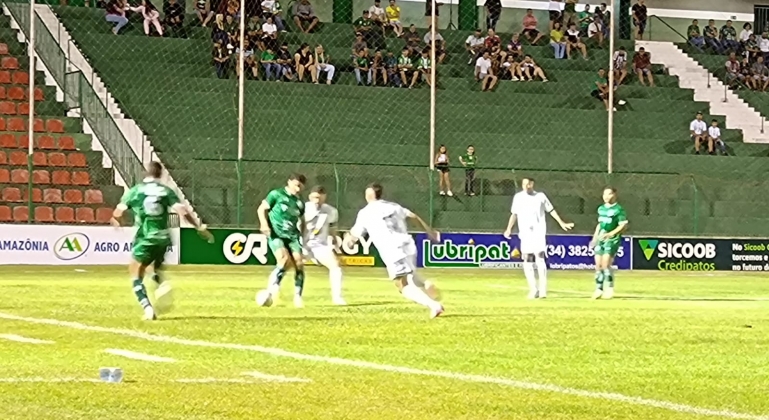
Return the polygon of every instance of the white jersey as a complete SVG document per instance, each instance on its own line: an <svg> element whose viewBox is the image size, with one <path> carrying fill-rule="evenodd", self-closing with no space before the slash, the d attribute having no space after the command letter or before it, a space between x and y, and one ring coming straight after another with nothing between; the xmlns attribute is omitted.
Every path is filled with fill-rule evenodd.
<svg viewBox="0 0 769 420"><path fill-rule="evenodd" d="M367 233L380 255L385 264L394 264L416 253L416 248L412 236L408 233L406 219L412 215L412 212L396 203L383 200L378 200L369 203L359 211L355 223L349 232L354 236L360 238Z"/></svg>
<svg viewBox="0 0 769 420"><path fill-rule="evenodd" d="M325 203L318 207L312 202L305 203L305 214L306 230L304 236L305 241L304 244L309 247L333 245L333 239L329 237L329 233L330 227L335 226L338 222L338 211L333 207Z"/></svg>
<svg viewBox="0 0 769 420"><path fill-rule="evenodd" d="M512 202L511 213L516 215L519 228L519 237L546 236L546 213L553 211L553 207L551 203L544 193L538 192L534 192L530 194L525 191L522 191L515 194Z"/></svg>

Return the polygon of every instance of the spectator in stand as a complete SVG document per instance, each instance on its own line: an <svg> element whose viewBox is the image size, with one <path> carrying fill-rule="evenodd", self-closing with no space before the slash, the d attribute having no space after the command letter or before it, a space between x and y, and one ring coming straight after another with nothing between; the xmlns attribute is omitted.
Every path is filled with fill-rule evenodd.
<svg viewBox="0 0 769 420"><path fill-rule="evenodd" d="M624 81L627 76L627 52L624 47L625 46L620 46L619 50L615 51L613 58L613 66L615 86L620 86Z"/></svg>
<svg viewBox="0 0 769 420"><path fill-rule="evenodd" d="M294 73L293 69L294 65L294 58L289 50L289 46L287 42L283 42L279 49L275 53L274 65L272 67L274 71L276 79L279 81L284 78L288 81L292 81L294 77Z"/></svg>
<svg viewBox="0 0 769 420"><path fill-rule="evenodd" d="M375 22L370 18L370 14L368 10L364 10L361 16L356 19L353 23L353 26L356 32L363 34L365 40L369 43L369 34L373 27Z"/></svg>
<svg viewBox="0 0 769 420"><path fill-rule="evenodd" d="M711 122L711 125L708 129L708 140L709 146L712 142L713 147L710 147L709 154L713 155L715 154L712 149L717 146L723 156L728 156L725 144L722 139L718 121L714 118Z"/></svg>
<svg viewBox="0 0 769 420"><path fill-rule="evenodd" d="M433 3L435 6L435 23L436 27L440 27L439 22L440 7L444 4L435 0L425 0L425 16L427 24L428 27L432 25L432 17Z"/></svg>
<svg viewBox="0 0 769 420"><path fill-rule="evenodd" d="M465 42L465 48L468 53L469 57L468 65L470 65L477 60L477 59L481 54L484 47L484 43L485 39L482 35L481 29L476 29L473 34L469 35Z"/></svg>
<svg viewBox="0 0 769 420"><path fill-rule="evenodd" d="M635 40L642 40L645 30L647 23L648 12L645 4L645 0L638 0L636 4L632 6L631 11L632 11L633 23L635 27Z"/></svg>
<svg viewBox="0 0 769 420"><path fill-rule="evenodd" d="M261 8L263 16L268 17L272 17L273 21L277 28L281 32L286 32L285 24L283 20L282 7L278 0L263 0L261 3Z"/></svg>
<svg viewBox="0 0 769 420"><path fill-rule="evenodd" d="M222 43L223 46L229 42L229 35L228 35L224 25L224 15L218 13L215 18L214 24L212 28L212 40L215 44L218 41Z"/></svg>
<svg viewBox="0 0 769 420"><path fill-rule="evenodd" d="M475 172L475 168L477 163L477 157L474 152L474 148L473 145L468 145L466 154L459 157L459 161L465 169L465 194L471 196L475 196L474 189Z"/></svg>
<svg viewBox="0 0 769 420"><path fill-rule="evenodd" d="M298 0L300 1L294 4L293 19L298 28L305 33L311 33L317 25L319 21L313 10L312 6L308 0Z"/></svg>
<svg viewBox="0 0 769 420"><path fill-rule="evenodd" d="M437 60L438 64L442 64L446 56L445 41L441 34L440 34L436 28L435 33L435 43L436 47L435 56ZM427 49L431 48L432 36L432 28L428 28L428 30L424 38L424 42Z"/></svg>
<svg viewBox="0 0 769 420"><path fill-rule="evenodd" d="M365 85L371 85L372 79L372 72L369 59L367 56L365 51L359 51L357 57L353 60L354 72L358 86L364 85L363 77L365 74L366 78Z"/></svg>
<svg viewBox="0 0 769 420"><path fill-rule="evenodd" d="M764 57L758 56L755 62L751 67L751 78L748 79L747 84L755 90L765 91L769 85L769 69L764 63Z"/></svg>
<svg viewBox="0 0 769 420"><path fill-rule="evenodd" d="M769 59L769 33L765 31L761 34L761 38L758 40L759 52L760 50L760 55L763 55L765 60Z"/></svg>
<svg viewBox="0 0 769 420"><path fill-rule="evenodd" d="M689 42L693 45L699 48L703 48L705 45L705 40L701 33L698 23L698 19L694 19L691 24L687 29L687 33Z"/></svg>
<svg viewBox="0 0 769 420"><path fill-rule="evenodd" d="M743 57L740 64L740 73L743 75L744 81L749 88L750 86L750 82L752 78L752 68L751 63L747 57Z"/></svg>
<svg viewBox="0 0 769 420"><path fill-rule="evenodd" d="M501 46L501 39L492 28L487 31L487 37L485 38L484 45L485 49L489 52L490 57L492 61L496 61L500 59L502 55Z"/></svg>
<svg viewBox="0 0 769 420"><path fill-rule="evenodd" d="M576 23L576 5L578 2L578 0L565 0L561 22L565 27L570 27L571 23Z"/></svg>
<svg viewBox="0 0 769 420"><path fill-rule="evenodd" d="M451 189L450 179L449 175L450 169L449 167L450 159L445 145L440 145L434 161L434 165L439 174L439 194L444 195L453 196Z"/></svg>
<svg viewBox="0 0 769 420"><path fill-rule="evenodd" d="M432 77L431 73L432 63L430 59L430 48L425 48L422 52L421 56L418 60L417 67L417 73L416 71L413 78L409 88L412 88L416 82L423 78L430 87L432 84Z"/></svg>
<svg viewBox="0 0 769 420"><path fill-rule="evenodd" d="M708 142L708 152L712 154L713 148L713 143L708 141L707 130L708 129L707 125L703 120L703 114L699 111L694 119L690 124L689 128L691 140L694 142L695 148L695 154L700 154L700 148L702 142Z"/></svg>
<svg viewBox="0 0 769 420"><path fill-rule="evenodd" d="M760 54L759 46L756 38L755 34L750 34L748 40L743 44L744 54L747 57L753 62Z"/></svg>
<svg viewBox="0 0 769 420"><path fill-rule="evenodd" d="M232 15L226 15L224 24L225 30L227 34L228 39L226 47L232 51L234 49L234 45L239 44L239 24L235 20Z"/></svg>
<svg viewBox="0 0 769 420"><path fill-rule="evenodd" d="M538 77L544 82L548 82L548 80L540 66L538 66L531 56L527 54L524 58L523 62L520 65L520 73L525 80L529 81L534 80L534 78Z"/></svg>
<svg viewBox="0 0 769 420"><path fill-rule="evenodd" d="M262 42L264 43L265 47L273 51L277 50L278 42L277 37L278 31L277 27L274 23L272 18L270 15L262 25Z"/></svg>
<svg viewBox="0 0 769 420"><path fill-rule="evenodd" d="M515 56L511 55L508 55L505 60L500 67L500 79L505 80L518 81L522 79L521 69L520 65L522 64L517 62Z"/></svg>
<svg viewBox="0 0 769 420"><path fill-rule="evenodd" d="M195 5L195 12L197 16L202 27L206 27L208 23L215 14L211 11L211 7L210 0L196 0Z"/></svg>
<svg viewBox="0 0 769 420"><path fill-rule="evenodd" d="M256 45L257 48L261 51L265 50L262 40L262 24L258 16L254 15L249 20L246 26L246 32L247 38L251 41L252 45Z"/></svg>
<svg viewBox="0 0 769 420"><path fill-rule="evenodd" d="M562 0L550 0L548 10L549 8L549 30L551 33L554 28L556 22L557 23L562 26L563 25L562 18L562 11L563 5Z"/></svg>
<svg viewBox="0 0 769 420"><path fill-rule="evenodd" d="M412 24L409 29L404 35L406 46L409 49L412 56L416 54L419 49L422 38L417 31L416 27Z"/></svg>
<svg viewBox="0 0 769 420"><path fill-rule="evenodd" d="M392 87L401 87L401 81L398 69L398 58L394 57L393 51L388 51L385 58L385 63L388 79Z"/></svg>
<svg viewBox="0 0 769 420"><path fill-rule="evenodd" d="M523 29L522 33L531 44L535 44L541 39L543 35L537 28L538 22L536 18L533 13L532 9L527 9L526 14L523 18L522 25L523 25Z"/></svg>
<svg viewBox="0 0 769 420"><path fill-rule="evenodd" d="M116 24L112 27L112 31L116 36L122 28L129 22L125 15L125 11L127 7L124 0L112 0L107 3L106 8L106 12L105 21Z"/></svg>
<svg viewBox="0 0 769 420"><path fill-rule="evenodd" d="M403 34L403 28L400 17L401 13L401 8L397 5L396 0L389 0L389 5L385 10L387 21L391 27L392 27L396 37L401 37Z"/></svg>
<svg viewBox="0 0 769 420"><path fill-rule="evenodd" d="M602 20L598 17L593 19L591 23L588 26L587 31L587 35L588 39L592 39L596 41L600 48L602 47L604 40L604 33L602 25L603 25Z"/></svg>
<svg viewBox="0 0 769 420"><path fill-rule="evenodd" d="M262 53L260 61L265 71L265 80L269 81L272 75L275 81L280 82L281 78L280 72L282 71L281 67L276 62L276 56L271 47L268 46Z"/></svg>
<svg viewBox="0 0 769 420"><path fill-rule="evenodd" d="M565 58L566 54L566 38L562 30L560 22L554 22L552 29L550 32L550 44L554 50L554 57L557 59L561 59Z"/></svg>
<svg viewBox="0 0 769 420"><path fill-rule="evenodd" d="M640 47L638 51L634 55L633 59L634 71L637 75L640 83L645 86L644 75L648 80L649 86L653 87L655 86L653 77L650 53L646 52L644 47Z"/></svg>
<svg viewBox="0 0 769 420"><path fill-rule="evenodd" d="M297 73L297 81L302 82L305 74L309 74L313 83L317 84L314 56L308 44L306 43L302 43L294 56L294 63Z"/></svg>
<svg viewBox="0 0 769 420"><path fill-rule="evenodd" d="M723 47L719 39L719 30L715 25L715 21L711 19L709 22L708 26L706 26L703 32L706 45L714 49L715 53L722 54L723 52Z"/></svg>
<svg viewBox="0 0 769 420"><path fill-rule="evenodd" d="M588 32L588 27L593 19L593 17L590 11L590 5L586 5L583 11L577 13L577 19L578 27L582 36L587 36Z"/></svg>
<svg viewBox="0 0 769 420"><path fill-rule="evenodd" d="M608 37L610 33L609 29L611 25L611 13L608 9L606 3L601 3L600 7L596 7L595 13L596 17L600 18L602 24L603 34L604 40Z"/></svg>
<svg viewBox="0 0 769 420"><path fill-rule="evenodd" d="M369 8L369 17L373 22L376 27L381 29L383 36L387 23L387 19L385 9L381 7L381 0L375 0L373 5Z"/></svg>
<svg viewBox="0 0 769 420"><path fill-rule="evenodd" d="M145 35L150 35L150 25L154 26L155 29L159 36L163 36L163 30L159 20L159 13L157 9L150 0L142 0L141 5L137 7L130 7L130 10L142 15L144 20L143 25Z"/></svg>
<svg viewBox="0 0 769 420"><path fill-rule="evenodd" d="M324 47L320 44L318 44L315 49L316 77L315 75L316 84L320 78L321 73L326 73L326 84L331 86L335 72L335 67L330 62L330 56L325 53Z"/></svg>
<svg viewBox="0 0 769 420"><path fill-rule="evenodd" d="M746 22L743 26L743 28L741 32L740 31L739 42L743 44L747 42L751 35L753 35L752 25L751 24Z"/></svg>
<svg viewBox="0 0 769 420"><path fill-rule="evenodd" d="M481 82L481 91L492 91L498 80L498 79L493 73L492 62L490 53L487 49L480 58L477 59L475 69L475 78ZM488 30L491 32L494 30Z"/></svg>
<svg viewBox="0 0 769 420"><path fill-rule="evenodd" d="M721 28L720 33L720 39L722 47L727 50L731 49L736 52L739 49L740 45L739 41L738 41L736 29L732 25L732 21L728 20L725 25Z"/></svg>
<svg viewBox="0 0 769 420"><path fill-rule="evenodd" d="M506 49L501 55L501 59L511 56L516 60L520 58L523 54L522 45L520 41L520 37L518 33L514 33L511 38L507 45Z"/></svg>
<svg viewBox="0 0 769 420"><path fill-rule="evenodd" d="M228 50L223 46L220 40L215 40L214 47L212 53L213 61L216 73L218 78L221 79L227 78L227 72L229 68L229 64L230 54Z"/></svg>
<svg viewBox="0 0 769 420"><path fill-rule="evenodd" d="M592 86L591 96L596 98L604 103L606 110L608 111L610 110L608 81L606 78L606 72L602 67L598 72L597 76ZM623 105L627 102L623 100L618 100L618 105ZM616 94L615 96L615 101L617 101ZM616 107L612 109L616 111Z"/></svg>
<svg viewBox="0 0 769 420"><path fill-rule="evenodd" d="M741 65L736 56L737 55L733 52L731 52L728 59L725 63L726 75L726 80L730 87L734 87L734 85L738 85L740 83L744 80L744 76L741 71Z"/></svg>
<svg viewBox="0 0 769 420"><path fill-rule="evenodd" d="M253 48L250 43L249 39L244 39L244 59L243 70L250 71L254 79L258 79L258 64L256 61ZM235 60L239 60L240 48L238 47L235 52L236 54L234 58ZM240 66L236 65L237 75L240 76L241 69Z"/></svg>
<svg viewBox="0 0 769 420"><path fill-rule="evenodd" d="M486 0L484 6L486 13L486 17L487 29L492 29L496 30L496 26L501 16L502 9L502 5L501 0Z"/></svg>
<svg viewBox="0 0 769 420"><path fill-rule="evenodd" d="M580 50L582 54L584 60L588 60L586 45L581 41L579 32L577 29L576 23L572 23L567 31L567 41L566 52L567 58L571 58L571 51L574 49Z"/></svg>
<svg viewBox="0 0 769 420"><path fill-rule="evenodd" d="M388 85L387 70L385 61L381 50L377 50L372 61L371 67L372 71L372 85L375 86L377 85L377 76L381 75L382 77L384 87Z"/></svg>
<svg viewBox="0 0 769 420"><path fill-rule="evenodd" d="M236 0L230 0L226 2L226 14L227 16L231 16L234 18L239 18L240 7L240 3Z"/></svg>
<svg viewBox="0 0 769 420"><path fill-rule="evenodd" d="M398 60L397 68L400 76L401 86L406 88L411 75L414 71L413 64L412 60L410 56L411 50L408 48L404 48L401 55Z"/></svg>
<svg viewBox="0 0 769 420"><path fill-rule="evenodd" d="M168 0L168 3L164 5L164 24L170 32L176 36L186 37L183 29L183 25L185 14L184 7L175 0Z"/></svg>

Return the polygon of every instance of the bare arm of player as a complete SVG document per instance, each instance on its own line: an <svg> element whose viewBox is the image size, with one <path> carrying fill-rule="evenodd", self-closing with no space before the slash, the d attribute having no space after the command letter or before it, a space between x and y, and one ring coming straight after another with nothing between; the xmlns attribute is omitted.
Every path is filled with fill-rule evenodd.
<svg viewBox="0 0 769 420"><path fill-rule="evenodd" d="M260 224L260 231L266 235L270 235L271 231L268 221L267 214L270 209L269 203L265 200L263 200L257 210L258 217Z"/></svg>
<svg viewBox="0 0 769 420"><path fill-rule="evenodd" d="M553 209L550 213L550 214L559 224L564 231L568 231L572 229L574 227L574 223L567 223L562 220L556 210Z"/></svg>
<svg viewBox="0 0 769 420"><path fill-rule="evenodd" d="M597 224L593 235L589 243L589 247L592 248L594 247L598 238L598 235L600 231L600 224Z"/></svg>
<svg viewBox="0 0 769 420"><path fill-rule="evenodd" d="M425 232L428 236L433 242L440 242L440 233L432 228L420 217L414 213L409 211L407 214L408 218L416 220L416 221Z"/></svg>
<svg viewBox="0 0 769 420"><path fill-rule="evenodd" d="M200 237L204 239L209 243L213 243L214 239L213 235L207 230L207 226L205 224L201 224L188 210L185 204L180 203L176 203L171 207L174 212L185 219L188 223L194 226L198 233Z"/></svg>
<svg viewBox="0 0 769 420"><path fill-rule="evenodd" d="M511 213L507 227L504 233L504 237L508 239L510 239L512 235L512 230L515 224L516 224L517 218L515 213Z"/></svg>
<svg viewBox="0 0 769 420"><path fill-rule="evenodd" d="M116 207L113 211L112 218L110 219L110 223L115 227L120 227L121 225L121 220L125 211L126 209L127 211L127 207L125 204L121 203L116 206Z"/></svg>
<svg viewBox="0 0 769 420"><path fill-rule="evenodd" d="M623 223L621 221L617 228L609 232L608 232L601 236L601 240L606 240L611 238L623 232L627 227L628 223L627 222Z"/></svg>

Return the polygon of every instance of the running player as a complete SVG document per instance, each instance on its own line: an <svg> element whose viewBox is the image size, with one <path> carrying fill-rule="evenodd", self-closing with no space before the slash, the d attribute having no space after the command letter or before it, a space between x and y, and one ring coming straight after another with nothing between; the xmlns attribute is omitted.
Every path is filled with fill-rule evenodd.
<svg viewBox="0 0 769 420"><path fill-rule="evenodd" d="M337 232L336 225L338 221L338 211L326 203L326 190L321 186L314 186L309 195L309 200L305 206L305 228L303 245L305 257L328 268L331 290L332 302L336 305L347 305L342 296L342 272L334 248L334 242Z"/></svg>
<svg viewBox="0 0 769 420"><path fill-rule="evenodd" d="M520 245L523 262L523 269L529 288L528 299L547 298L547 267L545 259L546 255L546 217L545 213L549 213L559 224L563 230L568 231L572 229L575 224L564 222L560 217L545 194L534 190L534 179L525 177L522 181L522 191L516 193L512 201L511 212L507 228L504 233L505 238L511 238L512 230L517 220L519 227L519 233ZM539 285L535 275L535 268L539 276Z"/></svg>
<svg viewBox="0 0 769 420"><path fill-rule="evenodd" d="M589 246L594 249L595 257L595 275L596 289L592 298L612 299L614 291L614 279L612 271L613 262L621 244L621 234L626 230L628 222L625 211L621 205L617 203L617 192L613 187L606 187L603 191L603 198L604 204L598 208L598 223ZM606 288L603 287L606 282Z"/></svg>
<svg viewBox="0 0 769 420"><path fill-rule="evenodd" d="M444 309L440 303L433 298L437 296L437 290L430 282L426 283L419 278L416 272L416 246L411 235L407 231L407 219L414 219L433 241L439 240L439 233L432 230L419 216L397 204L382 199L382 186L376 182L368 186L365 191L365 198L368 204L358 213L356 221L349 233L345 237L345 242L351 245L367 234L374 244L387 268L389 276L404 297L430 309L432 319L443 313Z"/></svg>
<svg viewBox="0 0 769 420"><path fill-rule="evenodd" d="M168 225L169 213L168 209L172 208L179 216L184 218L197 229L200 235L212 243L213 238L204 225L200 225L189 213L186 206L181 203L173 190L160 182L163 168L159 162L151 162L147 169L147 176L144 180L127 191L115 209L111 221L114 226L119 227L123 215L126 210L130 210L134 213L135 223L138 228L134 239L132 253L132 260L129 265L129 273L132 279L134 293L144 311L144 320L155 320L157 316L149 300L143 280L147 266L153 265L154 270L152 278L159 286L163 281L161 272L166 252L171 243Z"/></svg>
<svg viewBox="0 0 769 420"><path fill-rule="evenodd" d="M280 285L289 262L295 267L295 283L294 306L300 308L304 306L302 296L305 276L303 263L301 237L304 230L304 220L305 206L299 195L304 186L306 179L304 175L294 173L289 176L286 187L271 190L257 209L260 225L260 231L269 238L269 246L276 259L276 266L269 277L267 289L271 298L276 299L279 294Z"/></svg>

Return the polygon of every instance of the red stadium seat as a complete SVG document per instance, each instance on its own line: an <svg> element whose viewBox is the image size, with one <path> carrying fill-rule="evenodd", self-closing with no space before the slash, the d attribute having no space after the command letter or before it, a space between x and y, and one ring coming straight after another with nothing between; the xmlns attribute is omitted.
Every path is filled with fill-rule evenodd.
<svg viewBox="0 0 769 420"><path fill-rule="evenodd" d="M7 187L2 190L2 200L6 202L21 202L23 201L20 188L11 187Z"/></svg>
<svg viewBox="0 0 769 420"><path fill-rule="evenodd" d="M29 177L28 171L25 169L15 169L11 171L11 183L28 183Z"/></svg>
<svg viewBox="0 0 769 420"><path fill-rule="evenodd" d="M0 102L0 114L7 115L16 115L17 113L16 103L9 101L4 101Z"/></svg>
<svg viewBox="0 0 769 420"><path fill-rule="evenodd" d="M75 142L73 137L69 136L61 136L58 141L58 148L62 150L76 150Z"/></svg>
<svg viewBox="0 0 769 420"><path fill-rule="evenodd" d="M12 73L12 82L13 84L22 85L28 85L30 76L28 75L30 74L25 71L16 71Z"/></svg>
<svg viewBox="0 0 769 420"><path fill-rule="evenodd" d="M10 173L8 169L6 169L0 168L0 183L9 183L10 181Z"/></svg>
<svg viewBox="0 0 769 420"><path fill-rule="evenodd" d="M7 122L8 130L18 132L26 131L27 129L25 121L21 118L15 117L13 118L9 118Z"/></svg>
<svg viewBox="0 0 769 420"><path fill-rule="evenodd" d="M8 45L4 43L0 43L0 55L7 55L9 54L9 50Z"/></svg>
<svg viewBox="0 0 769 420"><path fill-rule="evenodd" d="M70 203L79 204L83 202L83 195L82 191L74 189L69 189L64 192L64 199L65 203Z"/></svg>
<svg viewBox="0 0 769 420"><path fill-rule="evenodd" d="M61 222L75 222L74 213L74 209L70 207L57 207L55 213L55 217L56 221Z"/></svg>
<svg viewBox="0 0 769 420"><path fill-rule="evenodd" d="M33 183L37 185L46 185L51 183L51 177L49 171L45 170L33 170Z"/></svg>
<svg viewBox="0 0 769 420"><path fill-rule="evenodd" d="M7 156L5 152L5 151L0 150L0 165L5 165L8 163L7 160Z"/></svg>
<svg viewBox="0 0 769 420"><path fill-rule="evenodd" d="M85 155L82 153L70 153L68 156L68 162L69 166L74 167L87 167L87 163Z"/></svg>
<svg viewBox="0 0 769 420"><path fill-rule="evenodd" d="M37 167L40 166L47 166L47 160L46 153L42 152L33 152L33 165Z"/></svg>
<svg viewBox="0 0 769 420"><path fill-rule="evenodd" d="M61 203L64 201L62 197L62 191L57 188L50 188L43 191L43 198L44 202L49 203Z"/></svg>
<svg viewBox="0 0 769 420"><path fill-rule="evenodd" d="M0 222L9 222L13 220L12 212L10 207L8 206L0 206Z"/></svg>
<svg viewBox="0 0 769 420"><path fill-rule="evenodd" d="M6 70L2 70L1 72L0 70L0 84L10 84L12 83L12 79L11 72Z"/></svg>
<svg viewBox="0 0 769 420"><path fill-rule="evenodd" d="M37 117L34 121L33 131L36 132L45 132L45 123L42 119L38 118Z"/></svg>
<svg viewBox="0 0 769 420"><path fill-rule="evenodd" d="M11 56L7 56L0 59L0 65L3 69L14 70L18 69L19 67L19 62L17 58Z"/></svg>
<svg viewBox="0 0 769 420"><path fill-rule="evenodd" d="M0 99L6 99L7 97L7 92L5 87L4 86L0 86Z"/></svg>
<svg viewBox="0 0 769 420"><path fill-rule="evenodd" d="M34 93L34 97L35 101L43 101L44 99L44 94L43 90L39 88L35 88Z"/></svg>
<svg viewBox="0 0 769 420"><path fill-rule="evenodd" d="M17 147L16 136L12 134L0 134L0 147L9 148L13 148Z"/></svg>
<svg viewBox="0 0 769 420"><path fill-rule="evenodd" d="M46 123L46 128L48 132L57 133L63 133L65 132L64 127L64 125L62 121L58 119L49 119Z"/></svg>
<svg viewBox="0 0 769 420"><path fill-rule="evenodd" d="M56 149L56 143L55 139L51 136L46 135L42 135L37 138L37 146L41 149Z"/></svg>
<svg viewBox="0 0 769 420"><path fill-rule="evenodd" d="M67 162L65 154L58 152L53 152L48 154L48 161L50 166L61 167L67 167Z"/></svg>
<svg viewBox="0 0 769 420"><path fill-rule="evenodd" d="M5 131L6 129L6 122L5 118L0 118L0 131Z"/></svg>
<svg viewBox="0 0 769 420"><path fill-rule="evenodd" d="M10 153L9 161L10 165L19 166L26 165L27 163L27 153L19 151L14 151Z"/></svg>
<svg viewBox="0 0 769 420"><path fill-rule="evenodd" d="M101 190L90 189L85 191L85 204L101 204L104 202L103 198L103 194Z"/></svg>
<svg viewBox="0 0 769 420"><path fill-rule="evenodd" d="M76 213L75 215L76 221L83 223L92 223L95 221L94 212L92 208L86 207L80 207L76 209Z"/></svg>
<svg viewBox="0 0 769 420"><path fill-rule="evenodd" d="M17 206L13 208L13 220L18 222L27 221L29 216L29 212L27 207L25 206Z"/></svg>
<svg viewBox="0 0 769 420"><path fill-rule="evenodd" d="M113 209L109 208L103 208L105 207L101 208L96 209L96 221L100 223L109 223L111 218L112 218Z"/></svg>
<svg viewBox="0 0 769 420"><path fill-rule="evenodd" d="M8 99L13 100L20 101L25 99L25 91L23 88L16 86L12 86L14 87L9 87L7 90L7 97Z"/></svg>
<svg viewBox="0 0 769 420"><path fill-rule="evenodd" d="M43 201L43 196L42 191L38 188L33 188L32 191L32 201L36 203L39 203ZM29 199L29 195L28 190L24 190L26 191L23 191L23 200L26 201Z"/></svg>
<svg viewBox="0 0 769 420"><path fill-rule="evenodd" d="M90 185L90 176L88 172L82 171L74 171L72 174L72 184L75 185Z"/></svg>
<svg viewBox="0 0 769 420"><path fill-rule="evenodd" d="M52 183L55 185L71 185L71 175L69 171L53 171L52 178L53 176Z"/></svg>
<svg viewBox="0 0 769 420"><path fill-rule="evenodd" d="M36 222L54 222L54 213L52 207L42 206L37 206L34 210L34 218Z"/></svg>
<svg viewBox="0 0 769 420"><path fill-rule="evenodd" d="M30 112L30 108L28 103L24 102L23 103L19 103L17 108L17 112L19 115L23 115L28 116Z"/></svg>

